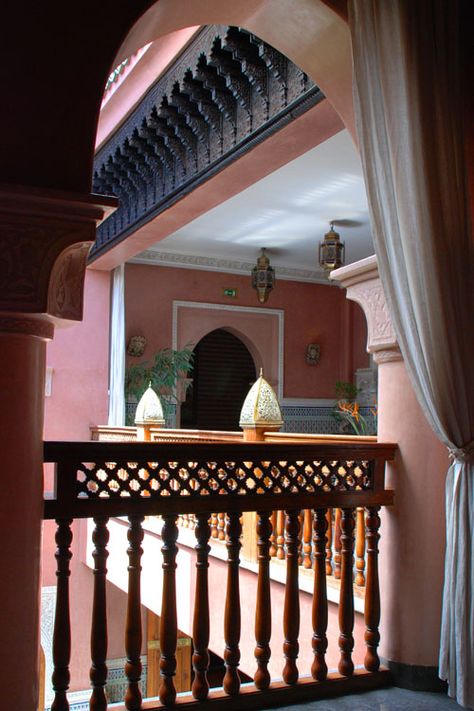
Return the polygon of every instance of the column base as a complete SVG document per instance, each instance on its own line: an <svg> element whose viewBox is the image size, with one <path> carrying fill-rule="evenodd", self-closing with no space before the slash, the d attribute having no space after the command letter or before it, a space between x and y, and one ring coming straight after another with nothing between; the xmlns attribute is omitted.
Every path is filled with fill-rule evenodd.
<svg viewBox="0 0 474 711"><path fill-rule="evenodd" d="M414 691L432 692L441 693L447 693L448 687L447 683L439 678L438 673L438 667L432 666L425 666L411 665L388 660L381 656L381 662L392 674L394 686Z"/></svg>

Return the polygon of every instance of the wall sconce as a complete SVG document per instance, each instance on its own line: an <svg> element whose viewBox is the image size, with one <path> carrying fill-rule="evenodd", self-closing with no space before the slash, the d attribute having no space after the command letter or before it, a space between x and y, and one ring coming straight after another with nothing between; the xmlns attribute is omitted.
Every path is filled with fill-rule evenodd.
<svg viewBox="0 0 474 711"><path fill-rule="evenodd" d="M252 287L257 290L258 299L260 303L265 303L271 290L273 289L275 282L275 274L274 270L271 266L268 258L265 253L265 249L261 248L261 255L258 257L256 266L252 270Z"/></svg>
<svg viewBox="0 0 474 711"><path fill-rule="evenodd" d="M147 342L145 337L140 335L136 335L131 337L128 344L127 349L127 354L134 357L141 357L144 353Z"/></svg>
<svg viewBox="0 0 474 711"><path fill-rule="evenodd" d="M320 357L320 352L321 352L319 344L312 343L307 345L306 354L306 363L310 365L315 365L319 363Z"/></svg>
<svg viewBox="0 0 474 711"><path fill-rule="evenodd" d="M324 239L319 245L319 265L329 272L344 265L344 260L345 244L340 241L340 236L334 229L334 222L330 222L330 231L325 234Z"/></svg>

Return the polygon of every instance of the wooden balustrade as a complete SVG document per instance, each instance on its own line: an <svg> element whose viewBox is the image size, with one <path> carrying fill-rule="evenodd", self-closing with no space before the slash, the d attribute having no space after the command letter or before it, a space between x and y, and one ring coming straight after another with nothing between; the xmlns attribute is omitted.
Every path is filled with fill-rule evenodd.
<svg viewBox="0 0 474 711"><path fill-rule="evenodd" d="M230 710L253 709L337 695L388 683L389 673L380 667L378 655L380 607L377 572L380 507L392 504L392 492L384 488L384 463L394 457L395 445L368 443L254 443L89 443L45 443L45 462L56 462L56 498L45 501L45 518L57 520L57 598L53 648L55 698L52 711L67 711L71 641L69 591L72 519L94 517L93 551L95 579L91 639L91 710L106 711L106 669L107 633L105 582L108 540L107 519L119 516L128 517L128 598L125 637L127 689L123 705L113 707L130 711L180 706L205 709L219 703ZM142 701L139 685L141 672L140 655L141 646L140 583L144 516L162 515L162 557L163 579L159 642L161 651L159 700ZM196 540L196 577L193 631L193 658L194 678L191 693L177 699L174 678L176 666L177 626L176 594L178 558L178 518L192 526ZM239 567L242 521L247 512L257 512L258 573L256 591L255 648L256 671L253 684L241 689L239 672L240 612ZM222 690L209 690L209 610L208 567L212 520L218 537L224 538L227 551L227 585L221 649L226 669ZM326 586L330 522L339 517L339 529L332 536L339 539L340 572L339 633L340 662L338 672L328 672L326 659L328 614ZM360 528L365 513L367 552L365 615L367 651L363 669L355 669L352 657L354 627L353 556L355 551L358 564L364 556ZM314 660L311 669L299 669L299 596L298 581L300 556L315 569L312 617ZM277 620L284 632L283 650L272 647L271 591L269 570L272 553L277 557L281 549L287 570L283 619ZM272 681L268 669L269 658L281 658L283 681Z"/></svg>
<svg viewBox="0 0 474 711"><path fill-rule="evenodd" d="M326 561L325 568L327 576L332 576L339 581L341 577L341 533L340 524L341 512L339 508L327 510L326 516L328 524L328 529L326 535ZM355 521L356 539L355 548L356 556L353 575L355 584L360 588L365 587L366 553L366 529L364 507L358 507ZM303 529L302 551L299 557L299 563L306 569L314 569L316 560L316 542L312 530L313 509L306 509L301 516L301 522ZM285 527L285 515L283 511L274 511L272 518L277 529L272 535L271 557L280 560L284 560L286 556L285 538L283 534Z"/></svg>

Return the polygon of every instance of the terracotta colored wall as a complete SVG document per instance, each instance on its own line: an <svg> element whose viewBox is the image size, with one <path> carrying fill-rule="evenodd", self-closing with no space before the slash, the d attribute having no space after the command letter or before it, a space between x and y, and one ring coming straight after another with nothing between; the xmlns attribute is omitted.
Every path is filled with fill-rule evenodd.
<svg viewBox="0 0 474 711"><path fill-rule="evenodd" d="M344 292L332 286L279 280L264 307L285 310L284 365L284 397L303 398L330 398L334 396L334 382L344 377L341 347L342 315L345 299ZM259 308L256 294L250 285L250 278L243 275L224 274L188 269L130 264L126 266L126 338L139 334L146 336L148 343L143 359L150 359L157 349L172 346L172 300L180 300L252 307ZM358 334L354 343L354 362L367 363L363 317L357 320L352 330ZM312 342L321 343L321 361L316 367L305 364L306 345ZM227 298L222 296L223 287L237 287L238 298Z"/></svg>

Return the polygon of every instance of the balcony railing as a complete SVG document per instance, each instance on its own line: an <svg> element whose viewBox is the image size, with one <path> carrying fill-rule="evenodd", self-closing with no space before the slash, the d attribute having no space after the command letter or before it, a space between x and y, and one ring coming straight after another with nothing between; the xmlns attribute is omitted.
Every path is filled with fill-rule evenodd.
<svg viewBox="0 0 474 711"><path fill-rule="evenodd" d="M128 597L125 639L127 690L122 708L129 711L186 705L190 708L222 705L229 709L257 708L346 693L387 683L389 673L380 667L378 654L380 606L378 571L379 508L392 503L393 493L384 486L385 461L392 459L397 446L369 441L329 441L241 443L196 441L156 443L120 442L46 442L45 461L56 463L56 497L45 501L45 518L56 520L57 598L53 646L53 711L67 711L71 641L69 587L73 519L94 518L94 584L91 638L91 710L104 711L108 708L106 696L107 668L106 570L108 534L107 525L109 517L128 517ZM160 629L161 683L158 697L143 702L140 691L141 613L140 579L144 516L161 515L163 585ZM195 517L196 578L193 635L193 679L191 693L177 697L173 679L176 667L177 627L176 585L178 517ZM226 603L222 622L223 654L226 669L222 689L210 690L207 675L209 659L210 595L208 580L210 519L215 511L223 512L227 553ZM244 512L256 512L258 578L256 588L255 651L256 666L253 684L241 684L239 675L241 616L239 569L241 542L241 517ZM284 542L286 579L283 620L282 679L271 680L268 667L271 651L270 566L274 513L285 512ZM328 608L326 582L328 510L340 509L340 537L339 662L337 672L329 672L326 663ZM310 669L298 669L299 631L299 553L302 541L301 511L312 527L314 582L312 609L312 638L313 662ZM353 565L355 518L365 508L366 548L365 642L367 648L363 668L355 669L352 657L354 618Z"/></svg>

